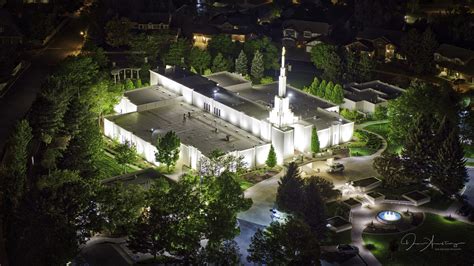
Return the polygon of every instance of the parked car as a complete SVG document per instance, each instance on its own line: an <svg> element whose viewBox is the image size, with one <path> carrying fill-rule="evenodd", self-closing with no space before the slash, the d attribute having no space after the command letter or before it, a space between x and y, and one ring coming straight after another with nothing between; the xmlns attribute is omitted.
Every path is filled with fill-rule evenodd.
<svg viewBox="0 0 474 266"><path fill-rule="evenodd" d="M359 252L359 251L358 247L352 245L346 244L340 244L342 245L338 245L336 248L339 253L346 254L358 254Z"/></svg>
<svg viewBox="0 0 474 266"><path fill-rule="evenodd" d="M341 172L345 169L343 164L339 163L334 163L328 166L330 167L327 169L328 174L329 173Z"/></svg>

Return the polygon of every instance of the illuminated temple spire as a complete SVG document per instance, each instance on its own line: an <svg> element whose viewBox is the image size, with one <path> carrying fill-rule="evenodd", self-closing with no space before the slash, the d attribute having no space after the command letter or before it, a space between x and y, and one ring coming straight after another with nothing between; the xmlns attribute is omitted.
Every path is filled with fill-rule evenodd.
<svg viewBox="0 0 474 266"><path fill-rule="evenodd" d="M286 51L283 46L282 53L281 64L279 80L278 85L278 95L275 95L274 105L272 110L270 111L269 118L270 122L278 127L282 127L290 125L294 123L298 120L294 115L289 105L289 99L286 95L286 86L287 88L286 79L285 56Z"/></svg>
<svg viewBox="0 0 474 266"><path fill-rule="evenodd" d="M286 76L285 59L285 55L286 51L284 46L282 49L281 62L280 74L279 79L278 96L283 98L284 97L286 96Z"/></svg>

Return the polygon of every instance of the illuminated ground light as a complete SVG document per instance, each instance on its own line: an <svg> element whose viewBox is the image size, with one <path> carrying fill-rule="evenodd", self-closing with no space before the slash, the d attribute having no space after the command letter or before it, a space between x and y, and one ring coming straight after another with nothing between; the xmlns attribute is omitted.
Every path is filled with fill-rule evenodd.
<svg viewBox="0 0 474 266"><path fill-rule="evenodd" d="M401 215L399 212L393 211L381 211L383 212L379 212L376 217L379 222L386 224L392 224L396 223L401 219Z"/></svg>

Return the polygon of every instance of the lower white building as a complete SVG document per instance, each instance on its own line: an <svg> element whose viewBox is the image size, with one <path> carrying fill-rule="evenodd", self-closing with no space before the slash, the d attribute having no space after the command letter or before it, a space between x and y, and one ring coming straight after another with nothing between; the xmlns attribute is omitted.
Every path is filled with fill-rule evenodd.
<svg viewBox="0 0 474 266"><path fill-rule="evenodd" d="M351 110L354 110L365 113L371 113L375 112L376 107L381 106L388 106L388 101L396 98L402 94L404 90L398 87L382 82L378 80L361 83L355 83L355 82L344 85L344 101L341 107Z"/></svg>
<svg viewBox="0 0 474 266"><path fill-rule="evenodd" d="M279 82L262 86L252 87L251 83L236 74L223 72L204 77L176 67L171 67L150 71L150 79L151 87L127 92L115 109L118 114L104 118L104 131L106 135L123 142L127 140L135 144L138 152L151 162L157 164L154 155L156 151L154 145L158 136L172 130L181 138L180 163L194 169L198 169L200 158L219 148L224 152L242 156L248 167L263 165L267 158L270 146L274 146L279 164L299 153L310 153L312 128L316 126L321 148L324 148L346 142L352 138L354 123L339 116L339 107L286 85L286 78L284 64L284 56L282 56L282 66Z"/></svg>

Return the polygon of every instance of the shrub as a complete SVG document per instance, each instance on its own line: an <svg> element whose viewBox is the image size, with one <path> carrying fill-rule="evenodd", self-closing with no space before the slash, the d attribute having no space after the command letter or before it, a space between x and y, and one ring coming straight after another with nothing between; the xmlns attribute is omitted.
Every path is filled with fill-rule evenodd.
<svg viewBox="0 0 474 266"><path fill-rule="evenodd" d="M268 76L263 77L260 81L260 84L264 84L262 85L268 84L273 82L273 78Z"/></svg>

